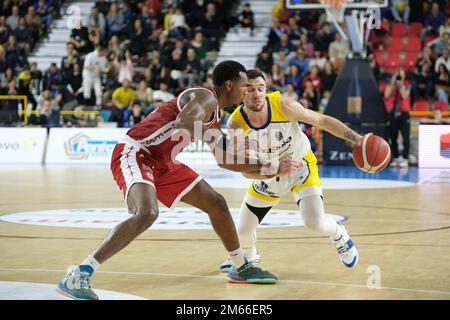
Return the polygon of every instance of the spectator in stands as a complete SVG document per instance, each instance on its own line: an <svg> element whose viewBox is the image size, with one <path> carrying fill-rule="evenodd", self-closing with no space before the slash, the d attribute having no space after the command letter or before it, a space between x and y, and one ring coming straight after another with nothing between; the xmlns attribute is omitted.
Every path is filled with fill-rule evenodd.
<svg viewBox="0 0 450 320"><path fill-rule="evenodd" d="M96 30L99 34L102 41L106 40L106 20L103 14L104 13L99 12L97 7L93 6L87 20L87 27L91 30Z"/></svg>
<svg viewBox="0 0 450 320"><path fill-rule="evenodd" d="M287 24L288 22L288 28L286 32L288 34L290 42L294 45L298 45L302 34L302 32L299 27L297 23L297 21L294 16L290 16L288 19Z"/></svg>
<svg viewBox="0 0 450 320"><path fill-rule="evenodd" d="M404 168L408 167L410 136L410 116L411 106L410 87L406 80L404 69L399 68L394 74L386 87L384 95L384 101L386 109L388 113L389 124L392 156L393 161L392 161L391 166ZM399 149L397 141L399 131L400 131L403 139L403 148L402 157L399 157Z"/></svg>
<svg viewBox="0 0 450 320"><path fill-rule="evenodd" d="M435 89L438 100L443 101L447 103L449 103L450 90L450 73L449 71L444 64L440 64L439 67L437 76L435 84Z"/></svg>
<svg viewBox="0 0 450 320"><path fill-rule="evenodd" d="M105 67L107 62L105 57L107 52L105 47L101 46L98 50L93 51L87 55L85 59L84 66L82 74L83 80L83 93L84 99L90 99L92 89L94 89L96 98L96 106L100 106L102 101L102 93L101 78L102 72Z"/></svg>
<svg viewBox="0 0 450 320"><path fill-rule="evenodd" d="M306 75L309 71L309 59L305 57L304 50L300 48L299 47L296 51L295 56L289 61L289 65L295 65L299 68L301 76L302 76Z"/></svg>
<svg viewBox="0 0 450 320"><path fill-rule="evenodd" d="M333 66L331 62L327 61L324 66L323 70L320 73L321 85L322 93L324 94L327 92L331 93L332 90L337 77L337 75L333 68Z"/></svg>
<svg viewBox="0 0 450 320"><path fill-rule="evenodd" d="M267 44L272 47L273 47L278 43L280 42L281 35L287 32L288 28L288 26L284 23L282 23L278 17L272 17L272 26L269 33L268 42Z"/></svg>
<svg viewBox="0 0 450 320"><path fill-rule="evenodd" d="M35 95L39 95L41 91L41 84L43 77L42 73L38 68L38 66L36 62L32 62L30 67L31 83L31 89L33 94Z"/></svg>
<svg viewBox="0 0 450 320"><path fill-rule="evenodd" d="M196 31L194 37L195 38L191 41L191 45L194 49L197 57L200 61L203 64L206 58L207 50L208 52L207 47L204 41L203 40L203 33L200 31Z"/></svg>
<svg viewBox="0 0 450 320"><path fill-rule="evenodd" d="M117 6L119 10L123 17L123 22L125 26L129 25L134 19L134 14L131 9L130 6L131 5L127 3L123 0L117 0Z"/></svg>
<svg viewBox="0 0 450 320"><path fill-rule="evenodd" d="M426 46L426 48L425 46L420 54L416 64L416 72L420 72L421 70L422 65L426 63L432 65L430 66L435 66L435 61L436 61L433 57L433 53L431 49L431 48ZM435 69L431 70L434 71L434 70Z"/></svg>
<svg viewBox="0 0 450 320"><path fill-rule="evenodd" d="M266 79L266 89L267 93L269 93L277 91L282 91L283 89L282 87L274 83L274 82L273 78L271 74L267 74Z"/></svg>
<svg viewBox="0 0 450 320"><path fill-rule="evenodd" d="M192 47L187 50L187 59L184 64L184 68L181 75L178 79L180 88L189 88L193 87L200 82L201 76L201 65L199 61L196 57L195 51Z"/></svg>
<svg viewBox="0 0 450 320"><path fill-rule="evenodd" d="M49 68L45 73L43 79L43 90L48 90L52 92L52 93L56 91L58 86L62 83L62 77L60 71L57 66L56 63L51 63L50 67Z"/></svg>
<svg viewBox="0 0 450 320"><path fill-rule="evenodd" d="M402 22L408 23L410 14L409 0L393 0L391 3L391 11L394 18L397 22Z"/></svg>
<svg viewBox="0 0 450 320"><path fill-rule="evenodd" d="M172 52L174 49L174 43L168 39L165 33L161 33L159 36L159 41L156 47L156 48L160 53L160 59L163 64L166 64L170 59Z"/></svg>
<svg viewBox="0 0 450 320"><path fill-rule="evenodd" d="M275 62L272 66L271 73L270 73L273 84L281 88L285 86L285 82L286 76L284 70L280 68L280 66L276 63Z"/></svg>
<svg viewBox="0 0 450 320"><path fill-rule="evenodd" d="M313 65L311 68L309 73L303 78L302 83L302 87L305 88L306 82L311 81L313 85L315 91L319 94L321 91L321 79L319 73L320 71L318 66L317 65Z"/></svg>
<svg viewBox="0 0 450 320"><path fill-rule="evenodd" d="M290 41L287 33L283 33L280 37L280 42L275 46L274 51L277 52L283 51L288 58L290 54L290 53L295 51L295 48Z"/></svg>
<svg viewBox="0 0 450 320"><path fill-rule="evenodd" d="M130 116L133 103L135 95L135 91L131 88L128 80L124 80L121 87L117 88L113 93L112 97L113 105L110 121L114 121L118 123L118 127L122 127L126 126Z"/></svg>
<svg viewBox="0 0 450 320"><path fill-rule="evenodd" d="M331 97L331 91L324 91L322 96L321 97L319 104L319 112L324 113L328 104L329 101Z"/></svg>
<svg viewBox="0 0 450 320"><path fill-rule="evenodd" d="M254 21L254 14L251 8L251 4L250 3L246 3L242 12L239 14L238 19L242 28L250 28L250 35L253 36L253 31L255 26Z"/></svg>
<svg viewBox="0 0 450 320"><path fill-rule="evenodd" d="M83 101L82 91L83 79L81 71L81 67L79 63L74 63L72 66L72 70L70 71L70 75L64 82L64 84L71 94L76 98L79 103Z"/></svg>
<svg viewBox="0 0 450 320"><path fill-rule="evenodd" d="M13 68L9 67L8 67L5 72L4 74L0 74L0 87L3 88L7 88L10 82L13 81L16 83L15 73Z"/></svg>
<svg viewBox="0 0 450 320"><path fill-rule="evenodd" d="M291 98L295 100L298 100L299 98L298 94L295 90L294 86L291 84L287 84L286 87L285 91L283 95Z"/></svg>
<svg viewBox="0 0 450 320"><path fill-rule="evenodd" d="M123 43L122 45L119 38L117 35L113 35L110 40L109 43L108 51L110 52L114 52L116 56L117 57L123 54L124 52L124 48Z"/></svg>
<svg viewBox="0 0 450 320"><path fill-rule="evenodd" d="M278 52L274 52L273 55L274 63L276 63L284 73L285 70L288 70L288 68L290 61L291 58L286 56L285 51L282 50Z"/></svg>
<svg viewBox="0 0 450 320"><path fill-rule="evenodd" d="M319 100L319 96L313 85L313 82L309 80L305 82L303 92L301 97L304 99L307 99L310 103L309 109L316 111L318 111Z"/></svg>
<svg viewBox="0 0 450 320"><path fill-rule="evenodd" d="M307 58L312 58L314 54L315 48L314 50L314 45L309 40L308 35L307 33L303 33L300 35L300 39L299 48L303 49L304 53L304 56Z"/></svg>
<svg viewBox="0 0 450 320"><path fill-rule="evenodd" d="M61 62L61 70L62 76L64 81L68 81L68 77L70 77L72 73L74 64L78 64L81 62L78 54L75 50L75 46L71 43L67 43L66 45L66 49L67 55L63 57L62 61Z"/></svg>
<svg viewBox="0 0 450 320"><path fill-rule="evenodd" d="M17 41L19 49L21 50L26 57L29 53L32 48L33 44L33 39L31 30L27 27L26 22L24 17L19 18L19 27L14 30L14 35Z"/></svg>
<svg viewBox="0 0 450 320"><path fill-rule="evenodd" d="M19 12L19 7L16 5L12 7L12 14L6 19L6 23L10 28L11 30L15 30L19 25L19 17L20 19Z"/></svg>
<svg viewBox="0 0 450 320"><path fill-rule="evenodd" d="M162 65L160 61L160 56L159 51L155 50L153 50L151 54L151 62L148 68L149 72L147 73L150 75L150 79L148 79L151 88L155 89L159 88L161 69L162 71Z"/></svg>
<svg viewBox="0 0 450 320"><path fill-rule="evenodd" d="M139 84L137 91L136 89L134 100L134 104L138 104L142 112L145 116L152 112L155 108L155 106L153 103L153 93L154 95L153 89L147 86L146 80L142 80Z"/></svg>
<svg viewBox="0 0 450 320"><path fill-rule="evenodd" d="M17 43L14 35L10 35L8 39L8 43L5 47L6 51L6 57L7 63L10 67L15 68L20 65L22 64L22 59L23 61L20 51L20 49Z"/></svg>
<svg viewBox="0 0 450 320"><path fill-rule="evenodd" d="M446 33L450 33L450 17L447 17L444 24L439 27L439 34L441 37Z"/></svg>
<svg viewBox="0 0 450 320"><path fill-rule="evenodd" d="M136 19L135 21L134 19L134 28L130 33L129 37L130 41L129 50L131 55L134 56L138 57L144 54L146 49L146 40L147 34L143 27L142 22L140 19Z"/></svg>
<svg viewBox="0 0 450 320"><path fill-rule="evenodd" d="M424 23L424 28L421 35L421 39L422 43L424 41L426 36L430 34L438 34L440 26L443 25L443 24L445 20L445 16L440 10L439 4L437 2L433 2L431 11L426 17Z"/></svg>
<svg viewBox="0 0 450 320"><path fill-rule="evenodd" d="M434 107L436 108L433 108L433 118L421 118L420 121L421 125L422 123L429 124L450 124L450 118L446 117L448 118L443 117L443 116L442 112L447 111L448 111L448 108L442 109L438 108Z"/></svg>
<svg viewBox="0 0 450 320"><path fill-rule="evenodd" d="M173 94L168 91L169 85L167 82L162 82L161 81L159 90L154 91L154 93L153 98L155 102L167 102L171 100L175 97Z"/></svg>
<svg viewBox="0 0 450 320"><path fill-rule="evenodd" d="M299 68L295 64L291 64L289 68L289 73L286 75L285 80L285 85L290 84L292 84L293 85L295 90L298 91L300 91L301 83L303 77L302 76L299 72Z"/></svg>
<svg viewBox="0 0 450 320"><path fill-rule="evenodd" d="M0 76L5 74L4 73L6 72L7 66L6 56L6 52L2 45L0 43Z"/></svg>
<svg viewBox="0 0 450 320"><path fill-rule="evenodd" d="M124 80L129 80L127 81L132 82L133 78L134 70L133 64L131 60L130 53L129 51L126 51L124 55L119 56L115 63L115 68L118 73L118 82L122 84Z"/></svg>
<svg viewBox="0 0 450 320"><path fill-rule="evenodd" d="M150 34L152 30L152 19L149 13L149 10L147 6L141 6L141 12L137 19L140 19L141 20L143 28L146 34Z"/></svg>
<svg viewBox="0 0 450 320"><path fill-rule="evenodd" d="M18 112L19 108L19 100L7 100L5 101L0 101L0 104L3 116L3 119L0 119L0 122L5 122L3 123L10 124L17 123L19 120ZM16 82L14 78L8 82L6 87L0 93L0 94L5 95L17 95L18 93L16 86Z"/></svg>
<svg viewBox="0 0 450 320"><path fill-rule="evenodd" d="M28 104L31 104L33 108L35 108L37 103L31 91L31 76L30 69L29 65L25 65L20 73L18 77L18 94L27 96L28 102Z"/></svg>
<svg viewBox="0 0 450 320"><path fill-rule="evenodd" d="M202 26L202 31L205 37L210 41L208 46L210 50L219 51L219 42L221 35L221 26L219 18L218 20L218 15L216 11L216 5L213 3L207 3L206 11L202 19L201 28Z"/></svg>
<svg viewBox="0 0 450 320"><path fill-rule="evenodd" d="M321 51L317 50L314 53L314 57L309 60L309 68L311 68L313 66L318 66L319 70L323 69L324 66L327 61L327 59L323 56Z"/></svg>
<svg viewBox="0 0 450 320"><path fill-rule="evenodd" d="M47 31L49 31L53 22L53 18L51 13L51 9L48 4L49 3L45 0L36 0L34 6L37 12L45 26Z"/></svg>
<svg viewBox="0 0 450 320"><path fill-rule="evenodd" d="M59 124L59 114L58 109L57 109L52 105L52 101L50 100L44 100L39 106L36 111L39 112L35 115L30 116L30 123L34 125L39 125L43 126L54 125Z"/></svg>
<svg viewBox="0 0 450 320"><path fill-rule="evenodd" d="M99 12L106 16L109 10L111 3L111 2L103 0L98 0L95 2L95 6L98 10L98 12Z"/></svg>
<svg viewBox="0 0 450 320"><path fill-rule="evenodd" d="M322 25L321 29L317 32L316 39L315 50L319 50L323 52L328 52L330 44L335 40L335 36L332 31L331 26L328 22Z"/></svg>
<svg viewBox="0 0 450 320"><path fill-rule="evenodd" d="M185 4L183 2L183 4L185 8L184 12L188 13L186 18L188 23L191 28L195 28L199 26L201 26L203 17L206 10L206 1L202 0L196 0L195 2L191 1L185 1L184 0Z"/></svg>
<svg viewBox="0 0 450 320"><path fill-rule="evenodd" d="M69 38L69 42L73 44L76 50L81 56L82 57L95 49L90 39L89 32L89 31L81 22L79 29L78 27L73 29Z"/></svg>
<svg viewBox="0 0 450 320"><path fill-rule="evenodd" d="M432 73L432 66L428 63L424 63L421 68L420 72L415 72L412 81L411 87L412 97L414 102L420 99L428 99L433 96L434 78Z"/></svg>
<svg viewBox="0 0 450 320"><path fill-rule="evenodd" d="M350 50L348 41L342 38L341 34L337 31L335 34L335 40L330 44L328 52L330 57L332 55L331 52L336 51L337 55L340 59L345 60Z"/></svg>
<svg viewBox="0 0 450 320"><path fill-rule="evenodd" d="M115 63L117 58L116 52L109 52L107 58L107 62L105 67L102 71L102 77L104 85L103 101L107 101L111 100L112 94L116 88L120 86L117 80L117 72L115 67Z"/></svg>
<svg viewBox="0 0 450 320"><path fill-rule="evenodd" d="M180 8L176 8L172 14L171 13L169 24L169 37L178 38L186 38L188 33L188 26L187 26L185 17Z"/></svg>
<svg viewBox="0 0 450 320"><path fill-rule="evenodd" d="M6 20L5 16L0 16L0 44L4 44L12 33L12 31L10 27L6 22Z"/></svg>
<svg viewBox="0 0 450 320"><path fill-rule="evenodd" d="M436 39L437 40L434 45L434 51L437 56L441 56L443 54L444 50L449 50L450 48L450 33L444 33L442 36ZM431 43L427 44L430 45Z"/></svg>
<svg viewBox="0 0 450 320"><path fill-rule="evenodd" d="M435 70L437 74L439 71L439 66L442 64L444 64L448 71L449 69L450 71L450 50L448 49L444 49L441 57L439 57L436 61L435 66Z"/></svg>
<svg viewBox="0 0 450 320"><path fill-rule="evenodd" d="M116 35L120 37L122 35L122 31L124 28L124 18L121 12L119 12L117 5L114 3L112 3L109 10L107 17L107 23L110 37L114 35Z"/></svg>
<svg viewBox="0 0 450 320"><path fill-rule="evenodd" d="M274 63L273 58L268 49L263 50L258 56L257 60L254 67L260 70L266 74L270 73L273 63Z"/></svg>
<svg viewBox="0 0 450 320"><path fill-rule="evenodd" d="M35 8L33 6L29 6L28 9L27 13L25 16L26 23L29 28L30 28L34 42L35 43L37 43L41 35L43 35L44 29L40 17L36 12Z"/></svg>

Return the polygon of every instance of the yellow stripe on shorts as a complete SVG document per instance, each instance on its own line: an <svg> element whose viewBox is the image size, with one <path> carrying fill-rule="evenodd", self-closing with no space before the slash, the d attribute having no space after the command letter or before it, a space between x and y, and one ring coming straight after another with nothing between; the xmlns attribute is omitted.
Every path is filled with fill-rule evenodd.
<svg viewBox="0 0 450 320"><path fill-rule="evenodd" d="M303 159L307 162L308 166L309 172L308 176L304 183L300 184L296 186L291 189L292 192L297 192L307 187L320 187L322 184L319 177L318 173L317 160L313 152L310 150L305 156Z"/></svg>
<svg viewBox="0 0 450 320"><path fill-rule="evenodd" d="M254 189L253 184L252 182L247 191L247 192L254 197L265 201L277 201L281 198L279 197L274 197L265 195L258 192Z"/></svg>

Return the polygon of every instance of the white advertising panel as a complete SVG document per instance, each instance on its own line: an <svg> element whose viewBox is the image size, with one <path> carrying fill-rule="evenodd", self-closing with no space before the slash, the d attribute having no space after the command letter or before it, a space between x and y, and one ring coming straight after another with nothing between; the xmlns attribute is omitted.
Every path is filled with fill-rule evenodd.
<svg viewBox="0 0 450 320"><path fill-rule="evenodd" d="M113 149L119 139L124 136L128 129L110 128L52 128L50 131L46 157L46 164L109 164Z"/></svg>
<svg viewBox="0 0 450 320"><path fill-rule="evenodd" d="M47 136L47 129L43 128L0 128L0 163L4 163L15 164L20 163L37 164L41 164L43 160L45 147Z"/></svg>
<svg viewBox="0 0 450 320"><path fill-rule="evenodd" d="M436 168L450 168L450 125L420 125L419 130L419 167Z"/></svg>

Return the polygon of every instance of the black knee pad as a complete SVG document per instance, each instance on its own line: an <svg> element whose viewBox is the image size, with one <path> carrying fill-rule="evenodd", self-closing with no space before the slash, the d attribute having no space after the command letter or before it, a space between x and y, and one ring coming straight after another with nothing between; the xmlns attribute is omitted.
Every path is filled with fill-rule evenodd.
<svg viewBox="0 0 450 320"><path fill-rule="evenodd" d="M273 207L263 207L265 208L254 207L246 203L247 208L254 214L257 216L259 223L261 223L261 222L265 216L270 210Z"/></svg>

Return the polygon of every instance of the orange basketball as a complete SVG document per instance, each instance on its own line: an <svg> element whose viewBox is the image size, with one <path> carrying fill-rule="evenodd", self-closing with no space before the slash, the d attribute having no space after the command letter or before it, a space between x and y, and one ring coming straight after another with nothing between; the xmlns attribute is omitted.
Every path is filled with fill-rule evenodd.
<svg viewBox="0 0 450 320"><path fill-rule="evenodd" d="M369 173L376 173L381 171L389 164L391 157L391 152L389 144L382 138L376 135L369 133L364 136L364 138L356 143L353 148L353 159L357 167L363 171Z"/></svg>

